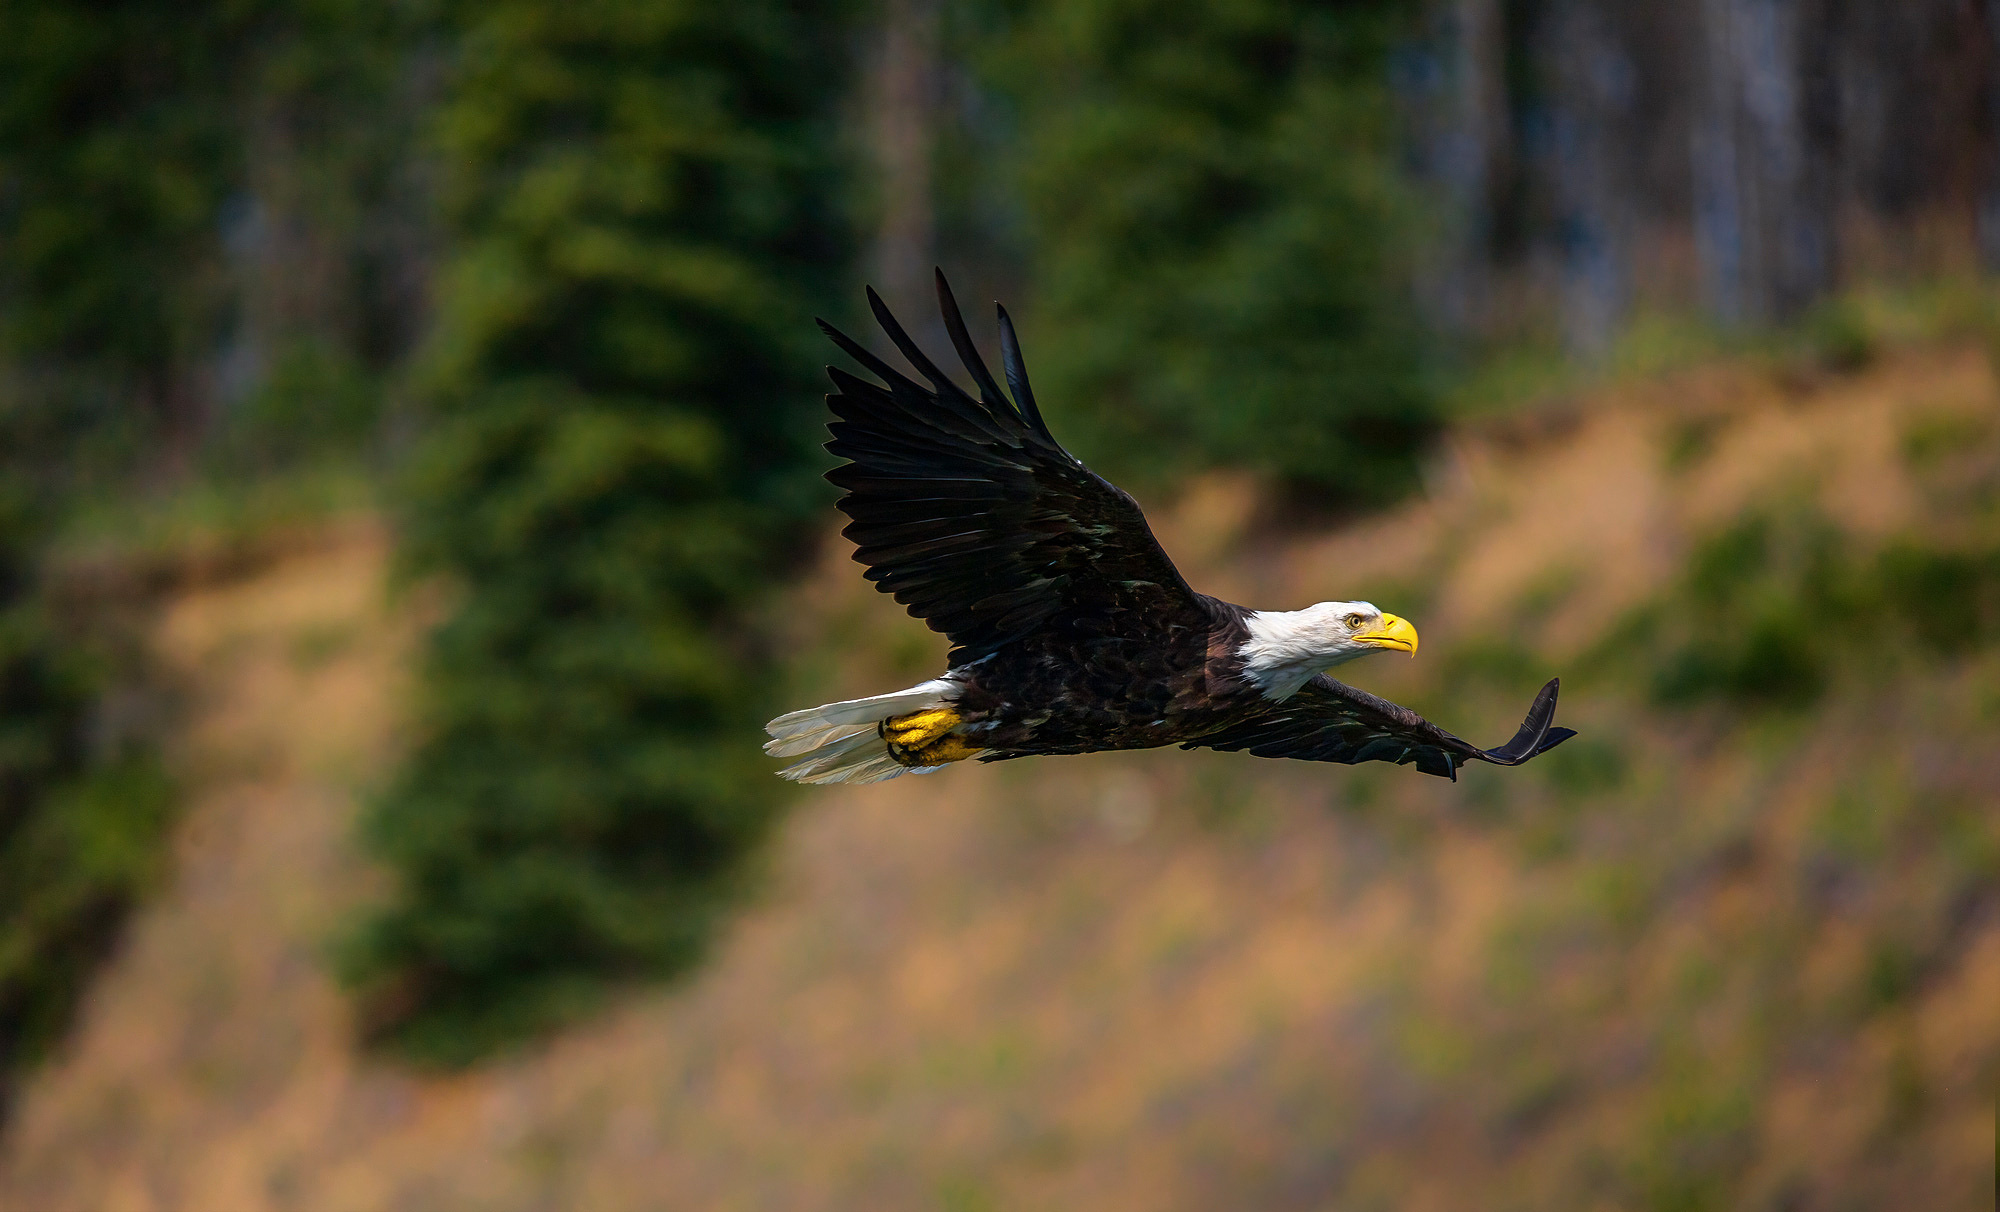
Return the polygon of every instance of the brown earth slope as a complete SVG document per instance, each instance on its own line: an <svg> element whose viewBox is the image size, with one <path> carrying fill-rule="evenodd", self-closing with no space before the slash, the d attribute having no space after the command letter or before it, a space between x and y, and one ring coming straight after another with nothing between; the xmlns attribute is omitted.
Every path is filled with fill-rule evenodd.
<svg viewBox="0 0 2000 1212"><path fill-rule="evenodd" d="M1518 771L1471 769L1456 786L1415 775L1172 752L1021 762L804 796L773 857L766 892L691 981L629 994L607 1015L530 1053L457 1077L418 1076L355 1053L348 1008L323 970L323 945L373 878L349 847L355 807L392 758L412 624L384 603L382 535L361 525L233 583L187 592L161 618L156 643L195 696L175 756L192 795L176 841L176 876L99 980L68 1048L32 1082L3 1141L0 1208L26 1210L1003 1209L1957 1209L1989 1206L2000 1034L2000 659L1989 649L1840 682L1806 712L1664 711L1604 673L1603 636L1673 583L1701 535L1772 501L1812 503L1855 548L1942 522L1956 506L1913 456L1926 432L1966 447L1994 441L1995 383L1982 356L1933 350L1812 384L1731 368L1605 394L1536 424L1461 436L1434 470L1428 500L1330 533L1258 540L1258 498L1242 484L1211 479L1158 513L1163 541L1204 589L1270 607L1362 594L1417 618L1426 642L1419 662L1362 665L1353 680L1418 703L1478 741L1503 740L1539 676L1568 670L1563 720L1585 731L1571 758ZM833 551L789 607L805 699L882 691L930 671L940 648Z"/></svg>

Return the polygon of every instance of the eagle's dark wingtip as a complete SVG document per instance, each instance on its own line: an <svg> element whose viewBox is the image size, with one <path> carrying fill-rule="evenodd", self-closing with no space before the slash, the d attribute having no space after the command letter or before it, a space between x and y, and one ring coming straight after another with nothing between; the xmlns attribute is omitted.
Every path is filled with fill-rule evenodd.
<svg viewBox="0 0 2000 1212"><path fill-rule="evenodd" d="M1503 746L1483 751L1481 756L1489 762L1509 766L1518 765L1576 735L1573 730L1552 728L1560 686L1560 678L1552 678L1538 693L1517 733Z"/></svg>
<svg viewBox="0 0 2000 1212"><path fill-rule="evenodd" d="M908 380L841 330L823 319L816 319L817 324L825 335L840 349L892 387L899 384L914 387ZM827 370L831 376L837 368L828 365Z"/></svg>
<svg viewBox="0 0 2000 1212"><path fill-rule="evenodd" d="M935 287L942 319L948 335L962 363L980 391L981 400L987 407L1011 414L1022 421L1027 419L1009 401L991 375L970 336L950 286L941 268L934 266Z"/></svg>
<svg viewBox="0 0 2000 1212"><path fill-rule="evenodd" d="M940 400L952 399L970 402L971 398L932 361L909 335L871 285L866 292L871 312L878 324L910 365L929 381Z"/></svg>
<svg viewBox="0 0 2000 1212"><path fill-rule="evenodd" d="M1577 735L1576 730L1565 728L1551 728L1532 756L1538 756L1551 750L1565 741Z"/></svg>
<svg viewBox="0 0 2000 1212"><path fill-rule="evenodd" d="M1004 375L1015 399L1018 411L1041 436L1061 450L1061 446L1052 435L1039 410L1027 373L1014 326L1004 306L996 302Z"/></svg>

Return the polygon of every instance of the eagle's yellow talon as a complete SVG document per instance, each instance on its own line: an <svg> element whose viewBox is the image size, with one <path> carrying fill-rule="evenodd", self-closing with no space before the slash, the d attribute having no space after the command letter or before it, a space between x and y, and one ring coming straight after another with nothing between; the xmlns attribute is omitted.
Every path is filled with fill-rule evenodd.
<svg viewBox="0 0 2000 1212"><path fill-rule="evenodd" d="M941 707L884 720L877 729L887 743L890 754L901 764L911 767L937 766L965 759L979 750L951 732L963 719L952 707Z"/></svg>
<svg viewBox="0 0 2000 1212"><path fill-rule="evenodd" d="M949 707L926 710L886 720L881 725L881 734L894 744L908 749L920 749L942 737L960 722L960 715Z"/></svg>

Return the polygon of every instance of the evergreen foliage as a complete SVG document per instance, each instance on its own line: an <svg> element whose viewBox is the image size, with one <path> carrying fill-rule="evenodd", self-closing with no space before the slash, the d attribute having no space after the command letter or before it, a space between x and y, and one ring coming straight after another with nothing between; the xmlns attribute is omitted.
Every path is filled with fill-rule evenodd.
<svg viewBox="0 0 2000 1212"><path fill-rule="evenodd" d="M403 350L395 329L415 302L397 267L411 262L409 243L384 230L422 213L407 185L410 83L423 52L424 0L375 5L358 0L113 0L0 0L0 257L0 404L10 428L37 453L31 462L44 490L126 493L132 480L158 485L221 453L236 468L356 446L375 418L381 378ZM356 368L375 376L361 391L350 390Z"/></svg>
<svg viewBox="0 0 2000 1212"><path fill-rule="evenodd" d="M452 10L458 59L441 115L446 204L456 252L442 273L436 336L423 374L432 411L400 511L408 571L448 581L458 596L428 646L421 736L401 776L372 812L366 837L399 881L395 899L353 939L346 958L380 1032L413 1056L460 1063L576 1012L608 981L674 972L697 954L776 811L778 787L758 746L774 674L749 616L776 573L802 505L814 500L817 336L810 321L843 267L832 167L838 31L831 10L799 0L501 1Z"/></svg>
<svg viewBox="0 0 2000 1212"><path fill-rule="evenodd" d="M187 369L220 323L214 216L233 173L222 65L242 22L224 6L5 0L0 3L0 1104L13 1081L57 1039L86 980L160 862L171 798L165 778L145 748L109 734L96 704L108 686L127 672L69 619L58 626L41 577L46 547L71 493L90 486L171 425L187 402Z"/></svg>
<svg viewBox="0 0 2000 1212"><path fill-rule="evenodd" d="M1679 709L1718 704L1751 709L1799 711L1815 706L1847 676L1862 674L1885 681L1884 665L1893 657L1950 658L1979 650L2000 636L2000 542L1989 521L1962 534L1912 532L1873 552L1816 508L1796 506L1747 512L1698 543L1679 582L1661 600L1635 610L1592 654L1605 673L1649 686L1654 703ZM1960 522L1979 518L1975 509L1967 509Z"/></svg>
<svg viewBox="0 0 2000 1212"><path fill-rule="evenodd" d="M0 226L0 336L10 371L6 405L16 413L33 410L47 453L74 456L93 443L129 452L162 427L182 423L192 404L191 363L207 355L222 328L224 304L217 216L241 169L227 94L233 44L243 36L241 15L218 3L183 6L143 0L97 5L48 0L7 0L0 10Z"/></svg>
<svg viewBox="0 0 2000 1212"><path fill-rule="evenodd" d="M58 1039L84 983L163 860L172 788L143 736L124 734L104 706L108 695L132 699L146 675L113 610L56 609L43 574L54 539L79 511L157 492L229 448L261 465L355 444L372 420L392 350L369 366L357 425L302 427L297 416L264 418L272 401L325 402L331 366L354 365L371 349L367 292L333 288L282 255L307 242L340 263L375 234L363 216L409 122L383 103L413 63L418 9L350 0L113 0L0 0L0 1090ZM247 400L227 391L232 348L280 363L250 368ZM269 282L290 277L303 307L274 307ZM322 366L288 374L292 347L320 350Z"/></svg>
<svg viewBox="0 0 2000 1212"><path fill-rule="evenodd" d="M1394 0L1326 5L1300 0L1042 0L1026 5L989 70L1017 107L1016 172L1035 260L1034 357L1047 397L1082 414L1056 423L1108 469L1145 473L1186 461L1249 466L1353 500L1381 499L1404 486L1436 417L1404 264L1417 199L1399 179L1388 58L1414 6Z"/></svg>
<svg viewBox="0 0 2000 1212"><path fill-rule="evenodd" d="M93 705L103 685L72 640L58 634L39 600L17 597L0 610L0 1109L12 1078L41 1057L60 1036L86 980L114 940L126 914L159 873L173 800L171 785L149 750L129 742L112 748L89 744ZM21 552L8 551L8 563L17 563Z"/></svg>

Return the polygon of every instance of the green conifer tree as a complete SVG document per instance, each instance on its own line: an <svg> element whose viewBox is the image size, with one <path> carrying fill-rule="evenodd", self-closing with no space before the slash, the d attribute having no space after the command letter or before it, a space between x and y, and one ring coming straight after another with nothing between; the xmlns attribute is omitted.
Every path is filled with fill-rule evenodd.
<svg viewBox="0 0 2000 1212"><path fill-rule="evenodd" d="M1070 402L1078 448L1120 472L1144 474L1191 462L1246 465L1353 500L1379 499L1404 487L1435 414L1404 256L1419 208L1397 165L1388 58L1416 6L1402 0L1028 0L986 69L1017 115L1014 168L1033 256L1036 372L1049 399Z"/></svg>
<svg viewBox="0 0 2000 1212"><path fill-rule="evenodd" d="M166 433L172 441L185 436L199 403L192 373L218 340L226 315L218 216L241 173L230 95L233 59L247 35L245 15L233 6L130 0L98 5L62 0L5 0L0 6L0 244L0 357L8 376L0 400L11 426L39 442L40 464L58 460L71 469L99 454L107 464Z"/></svg>
<svg viewBox="0 0 2000 1212"><path fill-rule="evenodd" d="M429 642L418 737L405 770L374 811L366 835L396 876L396 897L355 939L349 961L381 1031L411 1054L458 1063L578 1011L609 981L671 973L696 955L776 810L778 784L758 748L774 670L749 616L773 581L801 506L814 498L815 312L829 297L843 254L830 167L839 49L831 10L802 0L491 0L452 11L458 60L441 120L453 252L440 278L438 329L424 377L432 412L400 517L408 570L448 582L454 602Z"/></svg>
<svg viewBox="0 0 2000 1212"><path fill-rule="evenodd" d="M135 649L89 609L52 608L46 574L51 539L82 492L105 492L144 450L187 433L198 367L209 355L224 320L217 215L239 176L229 96L232 58L246 46L254 12L239 4L166 4L156 0L0 0L0 1113L22 1071L59 1039L86 981L162 863L172 790L148 746L102 706L107 690L136 682Z"/></svg>

